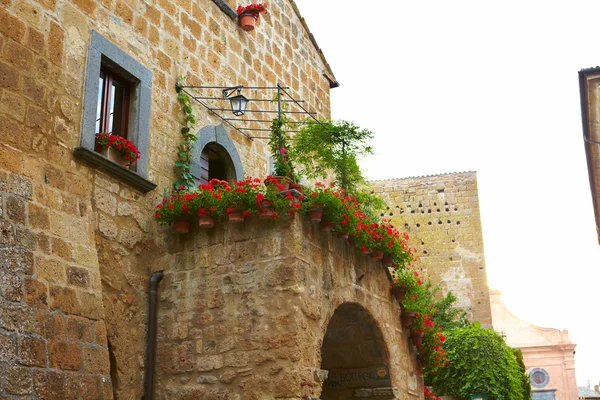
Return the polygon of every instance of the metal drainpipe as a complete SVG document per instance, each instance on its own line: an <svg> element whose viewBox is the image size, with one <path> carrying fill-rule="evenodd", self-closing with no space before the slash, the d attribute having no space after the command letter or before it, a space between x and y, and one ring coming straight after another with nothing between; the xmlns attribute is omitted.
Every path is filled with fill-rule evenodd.
<svg viewBox="0 0 600 400"><path fill-rule="evenodd" d="M146 357L145 380L145 391L144 400L153 400L153 381L155 358L156 332L157 300L157 291L159 282L163 279L164 276L163 271L157 271L151 277L149 283L149 302L148 317L147 340Z"/></svg>

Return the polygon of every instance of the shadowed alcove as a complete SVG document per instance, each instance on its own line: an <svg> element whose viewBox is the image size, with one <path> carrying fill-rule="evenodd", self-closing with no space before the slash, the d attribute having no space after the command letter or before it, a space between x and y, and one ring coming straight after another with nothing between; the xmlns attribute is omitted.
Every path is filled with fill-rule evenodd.
<svg viewBox="0 0 600 400"><path fill-rule="evenodd" d="M389 373L389 357L386 345L381 331L371 314L357 303L344 303L337 308L330 321L323 342L321 351L322 361L321 368L329 372L328 377L324 382L321 396L321 400L337 400L357 398L357 394L362 399L377 399L381 400L392 399L391 379Z"/></svg>

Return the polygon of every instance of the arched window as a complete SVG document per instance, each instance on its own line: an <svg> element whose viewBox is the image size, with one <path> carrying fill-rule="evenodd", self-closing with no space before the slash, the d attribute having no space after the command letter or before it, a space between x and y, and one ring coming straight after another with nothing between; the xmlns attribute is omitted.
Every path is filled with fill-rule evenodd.
<svg viewBox="0 0 600 400"><path fill-rule="evenodd" d="M231 182L232 180L236 179L235 170L231 157L223 147L216 143L212 142L205 146L201 153L200 160L200 176L197 183L206 183L212 179L215 178Z"/></svg>
<svg viewBox="0 0 600 400"><path fill-rule="evenodd" d="M198 140L194 143L194 147L192 153L192 159L191 172L198 183L205 183L214 178L225 180L230 182L236 179L240 180L244 178L244 173L241 160L233 142L227 134L223 125L215 126L210 125L204 127L197 132L197 136Z"/></svg>

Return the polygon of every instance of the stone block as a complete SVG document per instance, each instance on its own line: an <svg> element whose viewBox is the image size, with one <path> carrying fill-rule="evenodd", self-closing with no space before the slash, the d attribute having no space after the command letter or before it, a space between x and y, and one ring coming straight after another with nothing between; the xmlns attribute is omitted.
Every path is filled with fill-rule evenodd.
<svg viewBox="0 0 600 400"><path fill-rule="evenodd" d="M67 261L73 261L73 248L72 244L66 241L59 238L52 238L52 254L63 259Z"/></svg>
<svg viewBox="0 0 600 400"><path fill-rule="evenodd" d="M86 318L74 316L66 316L66 337L72 341L77 342L91 342L91 332L90 321Z"/></svg>
<svg viewBox="0 0 600 400"><path fill-rule="evenodd" d="M94 320L99 320L104 318L104 309L102 303L102 298L92 293L80 291L79 294L81 302L80 315Z"/></svg>
<svg viewBox="0 0 600 400"><path fill-rule="evenodd" d="M27 278L24 283L25 291L25 302L29 305L33 307L40 308L48 308L48 291L47 287L44 283L34 279Z"/></svg>
<svg viewBox="0 0 600 400"><path fill-rule="evenodd" d="M21 301L23 294L23 288L22 279L18 276L13 274L0 272L0 289L2 289L2 294L4 298L10 301L17 302Z"/></svg>
<svg viewBox="0 0 600 400"><path fill-rule="evenodd" d="M72 267L67 267L66 271L67 275L67 282L71 285L82 287L88 287L90 282L89 273L88 271L82 268Z"/></svg>
<svg viewBox="0 0 600 400"><path fill-rule="evenodd" d="M0 301L0 327L8 331L27 332L35 332L35 317L33 311L18 304L12 304L4 301Z"/></svg>
<svg viewBox="0 0 600 400"><path fill-rule="evenodd" d="M78 344L74 343L63 342L50 340L48 343L48 356L50 367L65 370L80 370L82 365L81 348Z"/></svg>
<svg viewBox="0 0 600 400"><path fill-rule="evenodd" d="M22 42L24 38L26 30L26 26L24 22L12 15L8 12L7 8L2 7L0 10L0 31L5 37L10 38L17 42ZM1 72L0 68L0 86L2 82Z"/></svg>
<svg viewBox="0 0 600 400"><path fill-rule="evenodd" d="M16 231L11 223L7 221L0 221L0 244L7 245L11 246L15 244L16 240L15 235L16 237Z"/></svg>
<svg viewBox="0 0 600 400"><path fill-rule="evenodd" d="M26 367L14 366L16 367L6 367L5 371L6 392L13 395L25 395L32 394L33 388L33 383L32 374L30 369Z"/></svg>
<svg viewBox="0 0 600 400"><path fill-rule="evenodd" d="M47 363L46 350L46 340L31 337L21 336L18 339L18 360L20 364L37 367L46 367Z"/></svg>
<svg viewBox="0 0 600 400"><path fill-rule="evenodd" d="M62 27L58 24L51 20L50 25L50 31L48 37L48 54L51 61L57 65L62 65L62 62L64 50L64 31Z"/></svg>
<svg viewBox="0 0 600 400"><path fill-rule="evenodd" d="M88 346L82 348L83 356L84 371L92 373L108 374L110 369L109 360L109 356L107 348L93 347L86 347Z"/></svg>
<svg viewBox="0 0 600 400"><path fill-rule="evenodd" d="M0 362L5 363L13 363L17 358L17 350L14 337L6 334L0 333Z"/></svg>
<svg viewBox="0 0 600 400"><path fill-rule="evenodd" d="M65 269L64 263L56 259L47 257L40 256L36 258L36 271L38 279L43 280L50 283L63 283L67 283Z"/></svg>
<svg viewBox="0 0 600 400"><path fill-rule="evenodd" d="M15 223L24 225L26 222L26 207L25 203L22 199L15 197L8 197L6 200L6 213L10 220Z"/></svg>
<svg viewBox="0 0 600 400"><path fill-rule="evenodd" d="M23 122L25 117L25 103L23 98L7 90L4 90L0 99L0 113L3 113L15 119L20 122ZM13 130L8 130L5 132L10 134Z"/></svg>
<svg viewBox="0 0 600 400"><path fill-rule="evenodd" d="M109 240L113 240L117 238L118 228L115 222L109 217L103 214L99 214L99 223L98 230L105 238Z"/></svg>
<svg viewBox="0 0 600 400"><path fill-rule="evenodd" d="M93 334L94 332L93 339L94 343L98 344L104 347L108 346L107 337L107 333L106 326L104 322L105 321L97 321L94 323L94 327Z"/></svg>
<svg viewBox="0 0 600 400"><path fill-rule="evenodd" d="M29 203L28 206L29 226L35 229L48 230L50 227L50 219L49 214L47 209L38 205L34 203Z"/></svg>
<svg viewBox="0 0 600 400"><path fill-rule="evenodd" d="M79 302L77 298L77 293L72 289L67 287L55 286L51 286L49 292L50 296L50 300L49 304L51 309L57 309L70 314L79 314L81 308ZM84 305L87 307L89 305Z"/></svg>
<svg viewBox="0 0 600 400"><path fill-rule="evenodd" d="M64 338L65 336L65 324L63 315L56 313L51 313L46 311L38 310L36 313L36 330L39 335L45 338L53 339Z"/></svg>
<svg viewBox="0 0 600 400"><path fill-rule="evenodd" d="M232 353L228 353L224 355L223 366L230 367L244 367L248 365L249 358L249 354L246 352L236 352Z"/></svg>
<svg viewBox="0 0 600 400"><path fill-rule="evenodd" d="M205 371L209 371L222 368L223 366L223 355L210 355L208 356L202 356L196 358L196 371L204 372Z"/></svg>
<svg viewBox="0 0 600 400"><path fill-rule="evenodd" d="M31 181L23 175L15 174L11 174L10 176L8 189L10 193L27 199L31 199L33 194Z"/></svg>
<svg viewBox="0 0 600 400"><path fill-rule="evenodd" d="M119 237L119 242L121 243L126 247L131 249L142 239L142 235L141 231L137 229L122 228Z"/></svg>
<svg viewBox="0 0 600 400"><path fill-rule="evenodd" d="M70 390L65 374L60 372L44 370L36 370L33 374L33 383L35 392L40 400L50 400L65 399L69 398Z"/></svg>

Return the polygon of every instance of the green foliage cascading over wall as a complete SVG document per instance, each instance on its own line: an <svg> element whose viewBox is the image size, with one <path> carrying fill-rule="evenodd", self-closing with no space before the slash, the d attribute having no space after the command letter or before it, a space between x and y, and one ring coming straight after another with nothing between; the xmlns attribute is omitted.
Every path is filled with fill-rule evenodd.
<svg viewBox="0 0 600 400"><path fill-rule="evenodd" d="M435 392L439 395L452 396L459 400L468 400L470 394L479 393L487 393L489 400L528 400L531 393L525 388L529 386L529 380L525 372L524 365L518 361L518 354L515 350L507 345L499 334L491 329L482 328L478 322L466 327L447 331L444 345L449 363L434 374L425 377L425 383L432 386Z"/></svg>

